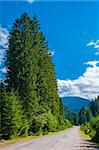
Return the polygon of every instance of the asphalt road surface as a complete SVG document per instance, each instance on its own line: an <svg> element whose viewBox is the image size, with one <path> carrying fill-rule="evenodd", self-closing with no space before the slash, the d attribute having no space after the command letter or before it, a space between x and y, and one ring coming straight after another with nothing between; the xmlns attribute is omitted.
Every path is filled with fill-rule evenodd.
<svg viewBox="0 0 99 150"><path fill-rule="evenodd" d="M57 133L53 135L44 136L34 139L33 139L29 141L19 142L14 144L10 144L5 146L0 149L5 150L99 150L99 147L98 147L94 144L86 139L80 135L79 131L79 127L74 127L72 128L71 128L67 130Z"/></svg>

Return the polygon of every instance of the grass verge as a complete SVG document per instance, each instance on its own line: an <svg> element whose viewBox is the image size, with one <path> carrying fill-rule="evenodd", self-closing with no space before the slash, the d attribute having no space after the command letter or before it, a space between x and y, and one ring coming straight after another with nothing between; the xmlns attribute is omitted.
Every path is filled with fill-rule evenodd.
<svg viewBox="0 0 99 150"><path fill-rule="evenodd" d="M99 143L94 142L92 141L90 136L87 134L86 134L81 130L80 129L80 134L84 137L92 142L97 146L99 146Z"/></svg>
<svg viewBox="0 0 99 150"><path fill-rule="evenodd" d="M91 140L91 137L87 134L86 134L81 130L80 129L80 134L84 137L89 140Z"/></svg>

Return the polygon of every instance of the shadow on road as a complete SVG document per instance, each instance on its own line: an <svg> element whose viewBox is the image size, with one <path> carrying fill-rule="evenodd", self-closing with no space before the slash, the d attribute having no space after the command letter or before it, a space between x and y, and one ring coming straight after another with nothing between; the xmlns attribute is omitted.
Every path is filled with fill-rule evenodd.
<svg viewBox="0 0 99 150"><path fill-rule="evenodd" d="M82 138L80 145L79 143L80 147L79 149L79 146L76 146L77 150L99 150L99 146L97 146L89 140L83 139Z"/></svg>

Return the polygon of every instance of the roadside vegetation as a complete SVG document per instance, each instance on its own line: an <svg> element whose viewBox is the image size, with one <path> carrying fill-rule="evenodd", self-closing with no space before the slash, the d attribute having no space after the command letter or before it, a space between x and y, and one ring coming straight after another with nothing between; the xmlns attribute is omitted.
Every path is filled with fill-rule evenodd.
<svg viewBox="0 0 99 150"><path fill-rule="evenodd" d="M81 112L84 112L83 113L83 114L82 117L80 116L81 129L84 133L89 135L91 138L91 140L97 143L99 143L99 96L96 100L95 98L95 101L92 101L88 107L82 109ZM82 113L79 113L81 114L82 114ZM88 113L89 112L91 113Z"/></svg>
<svg viewBox="0 0 99 150"><path fill-rule="evenodd" d="M46 134L49 132L54 132L62 130L71 127L71 123L65 118L64 109L63 105L60 98L59 98L56 78L54 70L54 66L52 60L52 55L47 43L45 37L41 31L39 23L35 15L33 19L32 19L25 13L19 17L21 18L16 19L10 31L8 47L6 57L6 64L7 72L5 80L0 82L0 133L1 139L13 139L21 137L25 137L33 135L39 135Z"/></svg>
<svg viewBox="0 0 99 150"><path fill-rule="evenodd" d="M65 107L65 118L67 118L72 124L73 125L79 125L79 113L78 112L74 112L69 109L70 108Z"/></svg>
<svg viewBox="0 0 99 150"><path fill-rule="evenodd" d="M73 112L67 108L65 108L65 117L74 125L80 125L81 127L81 131L84 131L80 133L84 134L87 137L93 141L97 143L99 143L99 95L94 101L93 99L87 107L83 107L80 111L79 113L75 112Z"/></svg>

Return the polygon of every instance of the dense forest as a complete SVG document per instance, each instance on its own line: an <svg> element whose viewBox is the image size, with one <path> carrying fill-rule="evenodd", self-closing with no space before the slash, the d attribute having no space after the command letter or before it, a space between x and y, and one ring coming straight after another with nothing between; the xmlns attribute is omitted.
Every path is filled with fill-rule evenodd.
<svg viewBox="0 0 99 150"><path fill-rule="evenodd" d="M71 111L69 108L65 107L65 118L67 118L72 124L73 125L79 125L79 113L77 112Z"/></svg>
<svg viewBox="0 0 99 150"><path fill-rule="evenodd" d="M79 122L81 125L81 130L83 131L90 136L91 136L92 140L98 143L99 143L99 95L98 98L97 98L93 101L90 103L88 107L82 108L82 109L79 114Z"/></svg>
<svg viewBox="0 0 99 150"><path fill-rule="evenodd" d="M48 47L45 37L41 31L39 23L35 15L33 19L32 19L25 13L19 17L14 23L11 30L9 35L9 39L8 48L6 56L6 62L7 74L5 80L0 82L0 134L1 138L6 139L11 139L25 136L47 134L48 132L52 132L64 129L71 126L71 123L65 118L64 109L63 105L57 91L58 91L56 77L55 78L54 66L52 60L51 53Z"/></svg>

